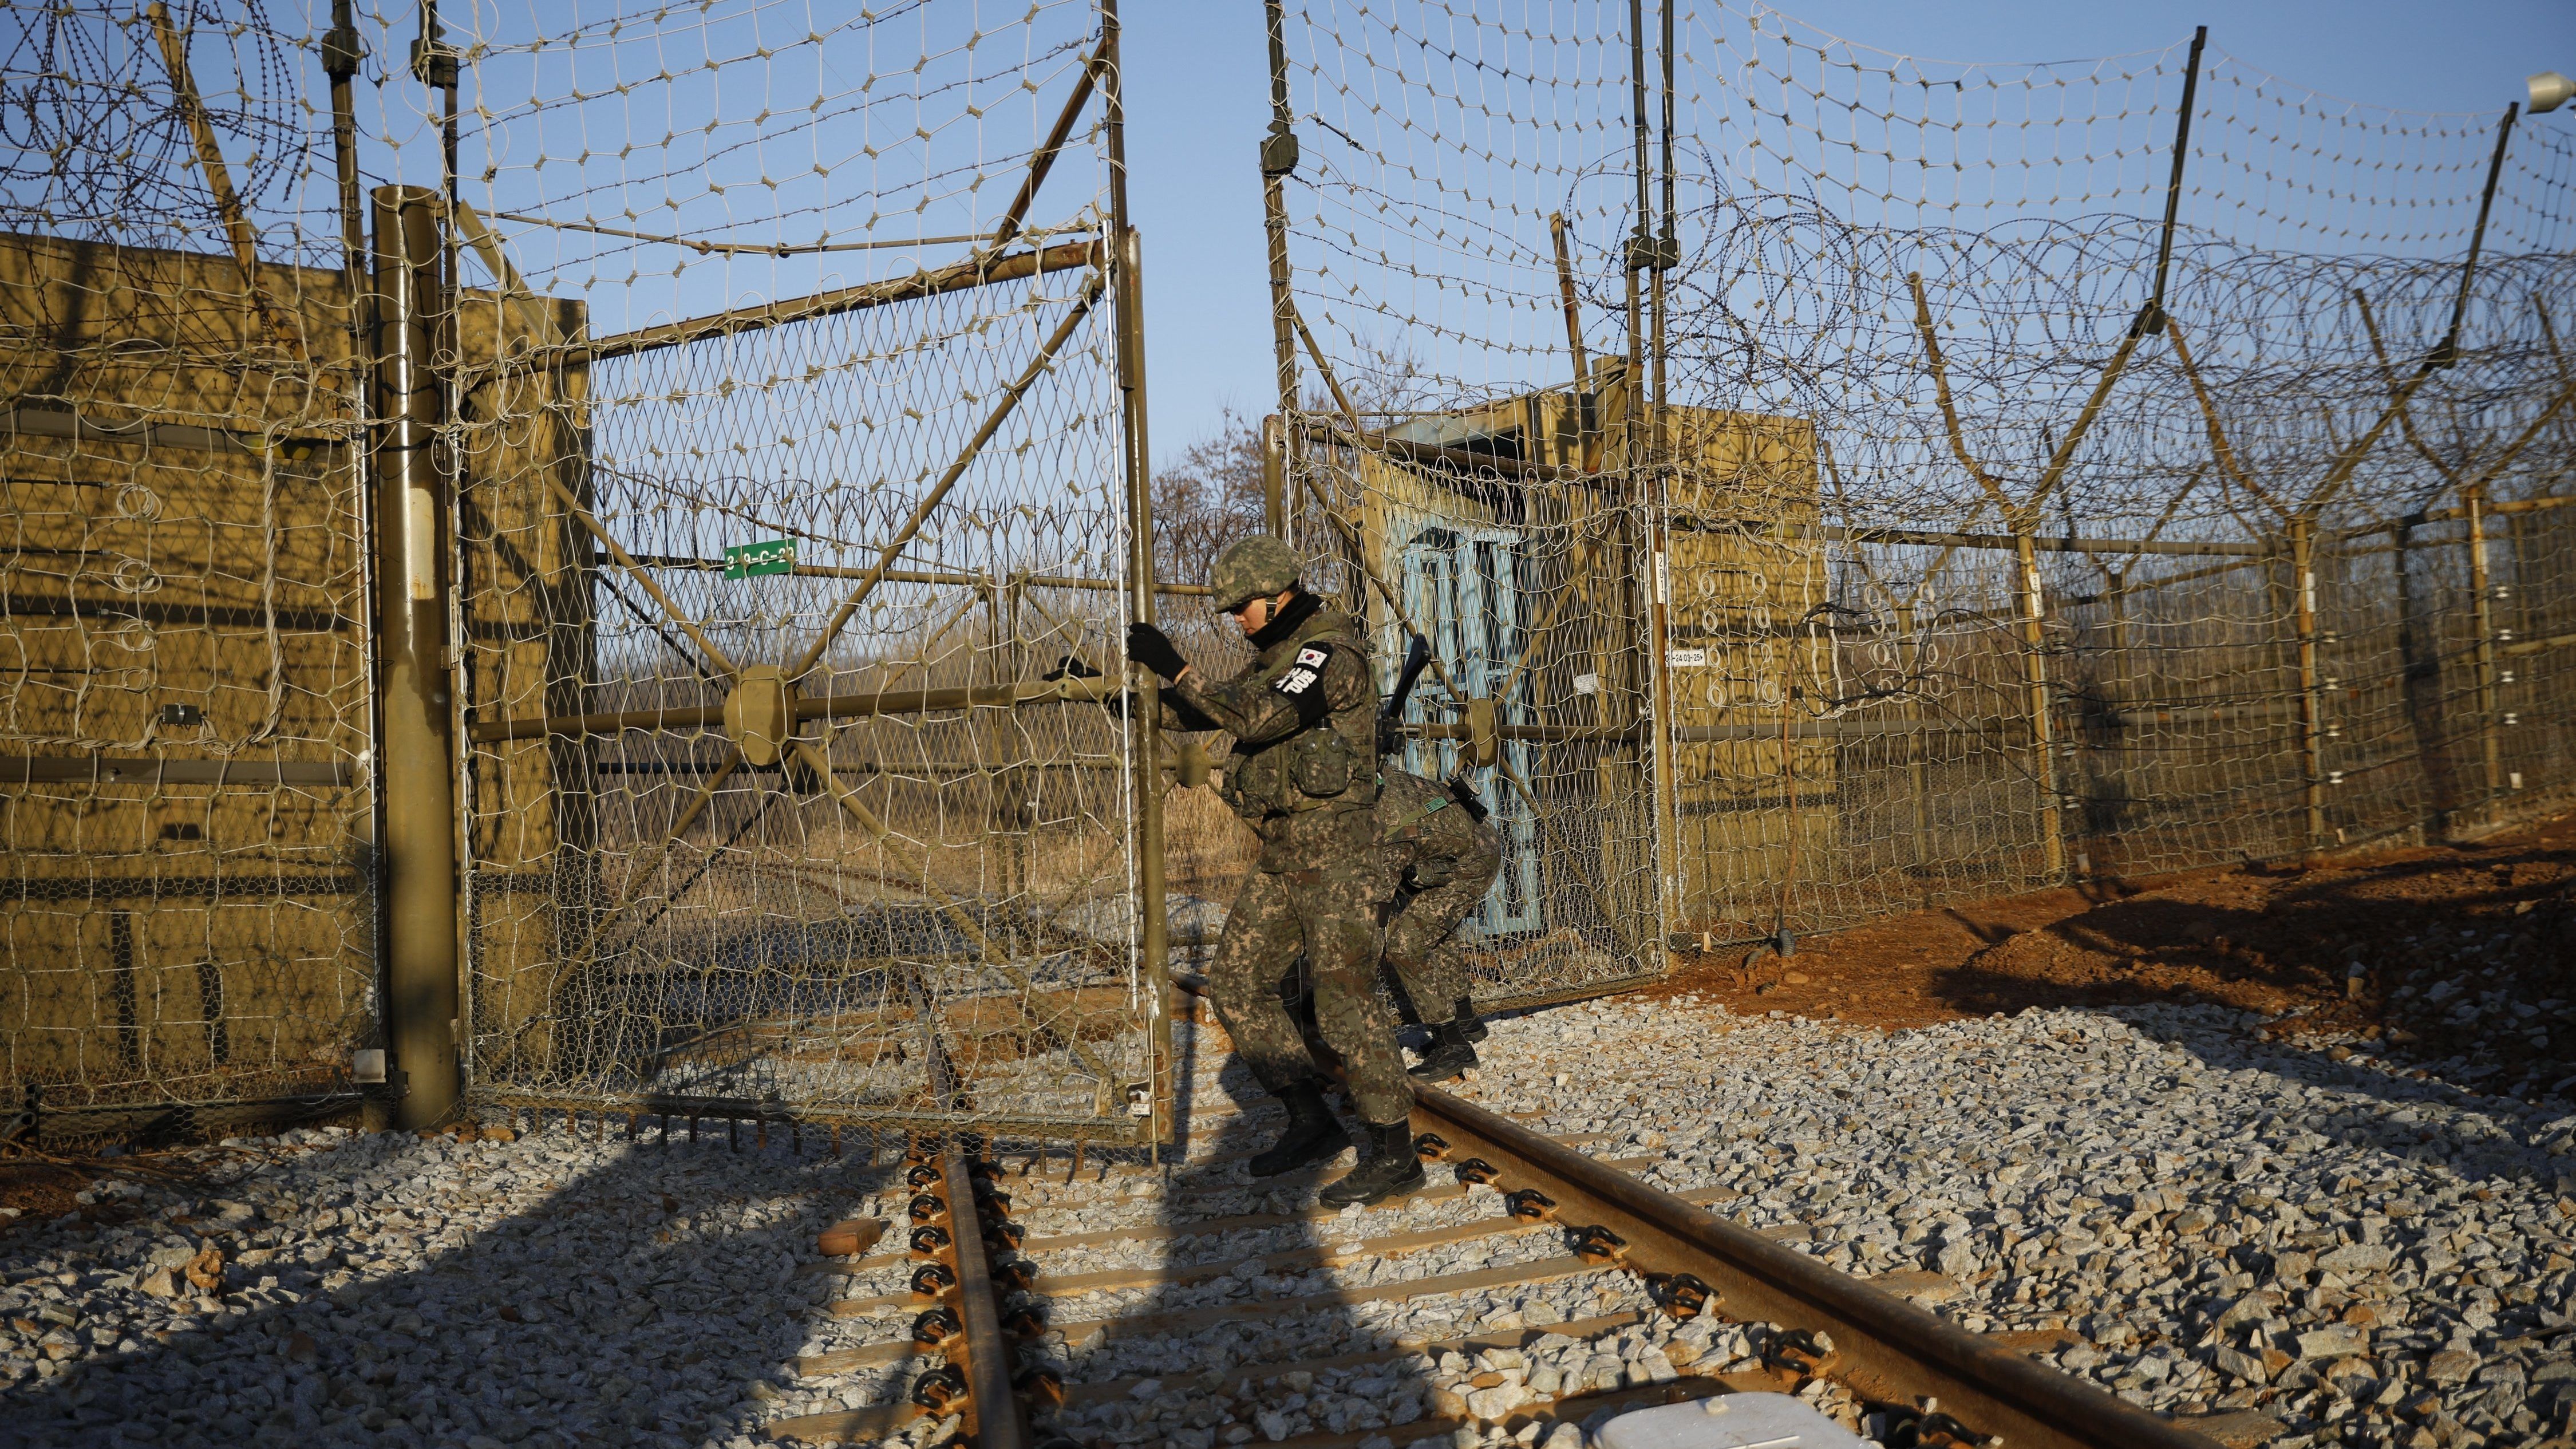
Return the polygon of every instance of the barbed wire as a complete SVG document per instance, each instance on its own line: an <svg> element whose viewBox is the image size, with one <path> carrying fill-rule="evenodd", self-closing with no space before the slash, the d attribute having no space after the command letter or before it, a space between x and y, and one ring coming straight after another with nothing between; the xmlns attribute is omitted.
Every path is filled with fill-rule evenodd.
<svg viewBox="0 0 2576 1449"><path fill-rule="evenodd" d="M1335 449L1337 533L1363 535L1421 501L1491 532L1504 558L1434 613L1496 590L1540 598L1582 576L1536 513L1568 483L1525 464L1566 464L1625 525L1625 550L1587 568L1670 576L1664 618L1643 598L1581 621L1514 619L1506 652L1568 663L1468 685L1522 725L1533 812L1599 812L1603 761L1570 724L1595 706L1565 675L1628 654L1627 708L1655 720L1668 927L1693 944L1825 926L2058 880L2330 849L2409 830L2466 829L2563 780L2564 647L2544 583L2565 569L2566 374L2549 319L2576 304L2566 238L2568 143L2524 126L2497 152L2503 117L2406 114L2311 93L2210 47L2021 66L1941 62L1867 48L1757 3L1677 3L1668 135L1658 37L1632 47L1624 7L1316 3L1291 7L1291 109L1316 124L1311 166L1290 187L1293 301L1354 393L1396 360L1429 385L1385 436L1483 450L1519 468ZM1583 401L1604 414L1587 457L1543 434ZM1668 230L1670 254L1636 272L1629 251ZM2177 188L2172 173L2187 75L2192 120Z"/></svg>

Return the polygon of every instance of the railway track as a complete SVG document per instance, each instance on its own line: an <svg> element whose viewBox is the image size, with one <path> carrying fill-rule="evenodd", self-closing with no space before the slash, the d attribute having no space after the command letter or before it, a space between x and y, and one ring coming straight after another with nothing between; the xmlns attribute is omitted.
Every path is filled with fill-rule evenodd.
<svg viewBox="0 0 2576 1449"><path fill-rule="evenodd" d="M1861 1436L1922 1449L2001 1443L2017 1449L2213 1449L2222 1441L2143 1410L2029 1356L2049 1344L1968 1333L1903 1297L1947 1283L1928 1273L1859 1280L1714 1213L1734 1190L1666 1191L1638 1175L1656 1159L1593 1156L1617 1148L1601 1135L1552 1137L1444 1091L1424 1090L1412 1123L1434 1185L1406 1199L1337 1213L1313 1207L1313 1191L1342 1169L1253 1182L1241 1164L1271 1133L1268 1112L1198 1111L1185 1152L1156 1163L1054 1149L986 1154L976 1142L917 1143L904 1169L909 1198L878 1251L813 1264L848 1285L827 1311L855 1341L799 1360L800 1377L819 1388L857 1387L877 1403L772 1421L774 1440L846 1444L972 1442L983 1449L1128 1444L1363 1449L1436 1441L1576 1445L1588 1426L1630 1409L1749 1393L1790 1394ZM1212 1072L1193 1078L1186 1101L1223 1101Z"/></svg>

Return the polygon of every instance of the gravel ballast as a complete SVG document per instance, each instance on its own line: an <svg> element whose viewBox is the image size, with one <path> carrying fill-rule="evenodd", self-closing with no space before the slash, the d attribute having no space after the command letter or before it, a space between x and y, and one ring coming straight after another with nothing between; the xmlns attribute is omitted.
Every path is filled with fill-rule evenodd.
<svg viewBox="0 0 2576 1449"><path fill-rule="evenodd" d="M1673 1189L1725 1183L1747 1194L1719 1210L1861 1276L1930 1269L1956 1282L1955 1296L1925 1305L1980 1333L2072 1329L2078 1337L2050 1360L2150 1408L2189 1415L2260 1409L2283 1421L2272 1441L2452 1446L2563 1435L2576 1382L2568 1298L2576 1256L2576 1119L2566 1106L2473 1095L2329 1042L2275 1041L2255 1018L2204 1006L2031 1011L1891 1034L1787 1017L1743 1017L1685 998L1585 1005L1499 1025L1471 1097L1499 1110L1543 1110L1546 1131L1612 1130L1667 1159L1651 1176Z"/></svg>
<svg viewBox="0 0 2576 1449"><path fill-rule="evenodd" d="M557 1129L514 1140L471 1142L314 1129L204 1153L221 1164L176 1190L141 1176L104 1179L92 1192L128 1198L142 1216L120 1226L22 1225L0 1241L0 1388L8 1402L0 1444L416 1444L420 1445L745 1444L792 1381L792 1363L830 1282L794 1271L813 1257L814 1234L889 1172L782 1150L727 1152L720 1127L711 1143L598 1142ZM216 1292L187 1281L185 1265L211 1247L224 1255Z"/></svg>
<svg viewBox="0 0 2576 1449"><path fill-rule="evenodd" d="M2206 1006L2033 1011L1893 1033L1792 1017L1742 1016L1688 997L1574 1005L1498 1022L1465 1096L1638 1168L1670 1189L1735 1188L1717 1210L1848 1271L1889 1280L1969 1330L2007 1335L2130 1400L2174 1414L2269 1413L2273 1444L2345 1443L2443 1449L2562 1436L2575 1395L2576 1115L2414 1078L2343 1043L2274 1040L2243 1015ZM213 1154L232 1162L179 1189L131 1175L92 1188L141 1214L124 1225L24 1224L0 1238L0 1443L751 1444L770 1420L898 1400L912 1369L899 1363L806 1380L796 1358L900 1338L909 1312L829 1317L828 1299L900 1291L901 1273L815 1274L813 1233L850 1212L900 1213L892 1170L768 1148L593 1141L554 1130L507 1142L302 1132ZM1042 1351L1073 1385L1127 1385L1070 1411L1086 1442L1220 1444L1396 1427L1460 1407L1495 1414L1554 1395L1750 1366L1764 1330L1659 1319L1584 1341L1546 1333L1556 1325L1645 1306L1633 1283L1613 1273L1169 1334L1052 1335ZM1236 1269L1160 1289L1105 1291L1056 1303L1056 1323L1185 1311L1531 1260L1563 1250L1545 1235L1504 1236L1287 1273L1263 1272L1261 1254L1455 1225L1499 1211L1482 1193L1298 1226L1038 1254L1047 1274L1234 1261ZM1166 1187L1148 1172L1063 1184L1060 1153L1011 1185L1031 1238L1229 1213L1295 1210L1312 1194L1242 1183L1239 1153L1267 1138L1268 1118L1249 1115L1202 1139ZM1240 1369L1373 1349L1392 1357L1290 1383L1244 1383ZM1524 1349L1460 1354L1422 1345L1504 1327L1530 1331ZM189 1282L211 1246L225 1257L211 1290ZM1533 1438L1566 1449L1581 1430L1560 1424ZM1201 1100L1249 1094L1229 1071Z"/></svg>

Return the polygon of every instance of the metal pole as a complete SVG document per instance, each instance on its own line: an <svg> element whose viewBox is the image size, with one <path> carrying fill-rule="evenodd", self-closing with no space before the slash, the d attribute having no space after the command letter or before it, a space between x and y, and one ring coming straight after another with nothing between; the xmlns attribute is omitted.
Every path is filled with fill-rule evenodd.
<svg viewBox="0 0 2576 1449"><path fill-rule="evenodd" d="M2322 756L2322 700L2319 688L2316 594L2313 564L2313 520L2303 514L2287 520L2292 563L2293 619L2299 687L2299 712L2307 849L2312 854L2322 849L2327 835Z"/></svg>
<svg viewBox="0 0 2576 1449"><path fill-rule="evenodd" d="M366 291L367 261L365 201L359 174L352 83L365 52L352 19L352 0L333 0L333 26L322 41L322 62L330 83L335 154L343 235L344 263L353 311Z"/></svg>
<svg viewBox="0 0 2576 1449"><path fill-rule="evenodd" d="M2173 241L2182 191L2191 120L2196 101L2197 80L2208 27L2199 26L2191 42L2173 152L2166 205L2153 288L2149 301L2142 307L2130 330L2131 338L2164 330L2166 317L2164 307Z"/></svg>
<svg viewBox="0 0 2576 1449"><path fill-rule="evenodd" d="M1667 271L1678 263L1677 202L1673 150L1674 109L1674 17L1672 0L1661 0L1661 110L1660 177L1662 216L1652 272L1651 328L1653 415L1658 451L1668 447L1673 440L1667 437Z"/></svg>
<svg viewBox="0 0 2576 1449"><path fill-rule="evenodd" d="M2457 347L2493 201L2510 137L2519 109L2519 102L2509 104L2500 122L2468 254L2455 298L2451 322L2443 340L2427 357L2423 365L2425 369L2450 366L2456 359Z"/></svg>
<svg viewBox="0 0 2576 1449"><path fill-rule="evenodd" d="M2111 740L2108 772L2113 790L2113 817L2102 833L2111 842L2118 842L2134 792L2128 710L2132 681L2127 569L2109 574L2109 587L2105 591L2110 619L2110 659L2107 688L2101 706ZM2086 832L2087 872L2098 877L2105 873L2102 862L2091 860L2093 825L2088 821L2081 826ZM2118 859L2115 855L2111 873L2117 875Z"/></svg>
<svg viewBox="0 0 2576 1449"><path fill-rule="evenodd" d="M436 0L420 0L420 30L411 60L414 77L430 88L441 92L442 110L441 122L442 194L451 206L459 197L459 95L460 67L457 53L445 43ZM440 282L451 291L459 283L452 229L441 228Z"/></svg>
<svg viewBox="0 0 2576 1449"><path fill-rule="evenodd" d="M1643 441L1641 428L1646 379L1643 309L1639 273L1652 267L1655 251L1651 221L1651 176L1643 30L1643 0L1629 0L1629 18L1632 82L1632 136L1635 183L1635 224L1627 244L1624 269L1626 281L1627 365L1625 416L1628 423L1627 463L1635 467L1649 452Z"/></svg>
<svg viewBox="0 0 2576 1449"><path fill-rule="evenodd" d="M1930 839L1929 802L1925 752L1925 742L1919 693L1910 684L1920 673L1921 642L1911 601L1896 606L1899 635L1900 664L1910 685L1901 696L1901 716L1905 725L1909 781L1912 800L1914 855L1922 877L1924 908L1933 906L1935 865Z"/></svg>
<svg viewBox="0 0 2576 1449"><path fill-rule="evenodd" d="M460 56L445 40L437 0L421 0L420 31L412 60L416 79L439 94L441 106L441 204L431 215L436 247L436 291L429 295L430 368L443 390L438 422L449 426L463 418L461 321L462 283L457 218L460 206ZM466 489L462 438L441 438L423 464L437 480L442 526L437 546L446 569L444 650L421 667L438 669L446 681L437 694L445 712L440 725L451 739L464 713L451 696L460 687L471 698L471 659L455 649L466 633L463 605L466 561L445 508L460 506ZM472 1013L470 963L476 932L476 903L462 886L473 870L471 837L466 827L476 808L476 779L462 750L441 754L449 771L450 864L455 886L449 893L451 976L458 1003L450 1016L460 1021ZM461 1082L470 1034L452 1029Z"/></svg>
<svg viewBox="0 0 2576 1449"><path fill-rule="evenodd" d="M2506 782L2498 730L2500 715L2491 580L2484 528L2486 505L2485 489L2483 485L2466 489L2463 498L2472 589L2480 732L2488 795L2491 800L2504 794Z"/></svg>
<svg viewBox="0 0 2576 1449"><path fill-rule="evenodd" d="M2045 875L2052 883L2063 882L2066 866L2053 723L2044 651L2044 599L2033 539L2027 531L2016 531L2017 592L2025 653L2029 716L2033 739L2035 780L2040 794L2040 821Z"/></svg>
<svg viewBox="0 0 2576 1449"><path fill-rule="evenodd" d="M1648 614L1651 735L1641 760L1648 773L1656 819L1658 893L1656 939L1669 941L1668 905L1679 892L1677 829L1667 736L1671 718L1667 623L1670 582L1662 502L1653 474L1654 444L1646 437L1644 405L1647 386L1643 308L1638 272L1653 268L1657 255L1651 223L1652 193L1643 26L1643 0L1629 0L1636 222L1625 255L1627 344L1624 412L1627 440L1624 461L1636 483L1635 497L1644 514L1652 577Z"/></svg>
<svg viewBox="0 0 2576 1449"><path fill-rule="evenodd" d="M1273 327L1279 417L1283 425L1297 413L1299 384L1292 316L1293 275L1288 254L1284 183L1298 165L1299 147L1292 125L1281 0L1264 0L1273 119L1260 147ZM1265 475L1265 527L1273 536L1287 537L1285 488L1270 489ZM1276 450L1277 466L1283 469L1294 465L1284 445Z"/></svg>
<svg viewBox="0 0 2576 1449"><path fill-rule="evenodd" d="M352 367L347 375L347 404L358 442L349 449L360 563L359 592L369 658L380 658L378 641L384 626L379 605L380 580L372 545L377 537L368 445L373 382L367 201L359 173L352 82L365 52L352 20L352 0L333 0L333 27L322 39L322 61L330 85ZM370 681L365 756L367 819L360 832L372 849L376 869L382 869L384 723L381 693ZM371 959L381 974L390 935L382 879L378 879L369 902ZM390 1104L380 1096L370 1096L361 1113L367 1131L382 1130L391 1124ZM379 991L388 984L378 975Z"/></svg>
<svg viewBox="0 0 2576 1449"><path fill-rule="evenodd" d="M1265 531L1275 537L1286 538L1286 474L1289 463L1287 452L1287 430L1281 417L1275 413L1263 420L1261 437Z"/></svg>
<svg viewBox="0 0 2576 1449"><path fill-rule="evenodd" d="M442 580L448 519L433 450L444 398L443 382L430 365L438 290L440 197L426 188L391 186L375 190L374 318L376 569L380 592L376 669L383 716L384 850L388 928L385 1012L394 1063L406 1080L394 1120L402 1128L430 1125L450 1112L460 1089L455 1023L458 1003L453 715L445 661L447 615Z"/></svg>
<svg viewBox="0 0 2576 1449"><path fill-rule="evenodd" d="M1130 548L1130 609L1136 621L1155 621L1156 594L1141 276L1141 241L1129 219L1123 107L1123 33L1116 0L1101 0L1105 127L1114 251L1112 281L1117 290L1117 352L1120 370ZM1172 992L1167 929L1158 684L1151 671L1131 665L1137 709L1130 719L1140 924L1139 963L1149 1015L1152 1079L1149 1086L1148 1142L1169 1141L1172 1133Z"/></svg>

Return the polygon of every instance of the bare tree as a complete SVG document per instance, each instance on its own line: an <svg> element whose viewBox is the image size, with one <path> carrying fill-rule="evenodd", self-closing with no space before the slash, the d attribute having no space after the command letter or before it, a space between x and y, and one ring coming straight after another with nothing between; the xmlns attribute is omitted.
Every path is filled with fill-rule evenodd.
<svg viewBox="0 0 2576 1449"><path fill-rule="evenodd" d="M1153 487L1156 569L1158 577L1171 583L1204 583L1216 555L1231 541L1262 531L1264 520L1260 429L1257 422L1228 408L1215 432L1192 444L1179 458L1158 470Z"/></svg>

